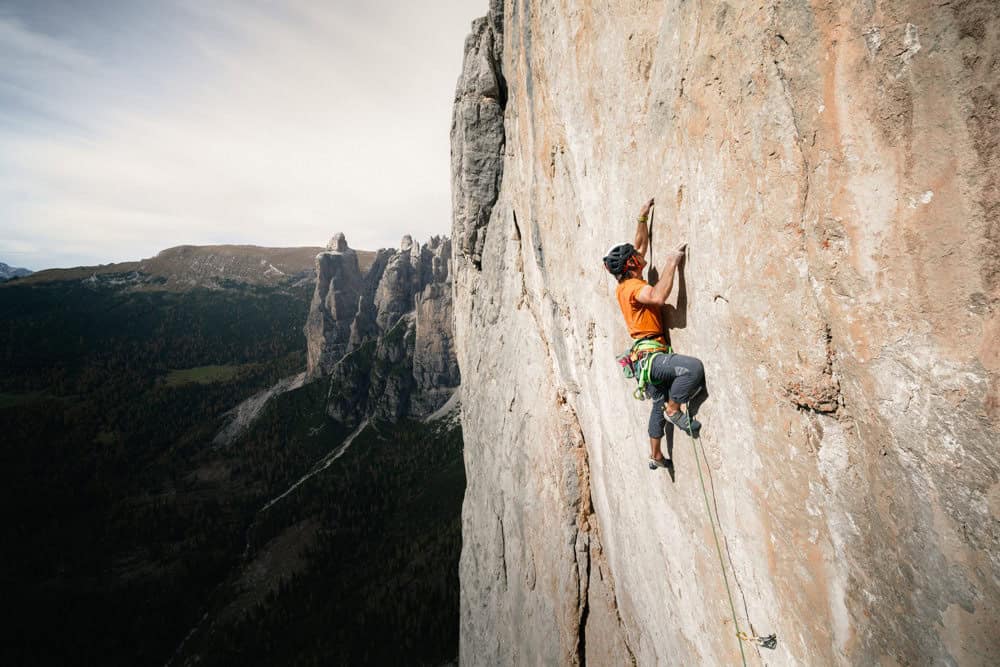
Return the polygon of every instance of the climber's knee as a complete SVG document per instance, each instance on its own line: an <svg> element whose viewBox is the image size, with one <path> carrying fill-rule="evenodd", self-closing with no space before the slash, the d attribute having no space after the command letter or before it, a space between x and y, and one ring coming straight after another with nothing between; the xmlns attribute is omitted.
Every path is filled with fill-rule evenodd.
<svg viewBox="0 0 1000 667"><path fill-rule="evenodd" d="M671 384L669 392L669 399L678 404L686 404L704 384L705 379L703 363L696 358L682 355L673 355L671 362L676 377Z"/></svg>

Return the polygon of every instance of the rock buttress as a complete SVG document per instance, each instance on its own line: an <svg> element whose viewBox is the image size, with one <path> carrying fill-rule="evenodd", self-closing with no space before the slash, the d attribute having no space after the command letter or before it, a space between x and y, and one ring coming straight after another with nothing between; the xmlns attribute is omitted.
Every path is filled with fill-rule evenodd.
<svg viewBox="0 0 1000 667"><path fill-rule="evenodd" d="M305 329L307 344L307 377L314 378L329 374L334 366L347 351L353 322L358 311L358 301L362 286L362 277L356 252L348 246L346 239L342 233L338 233L328 244L326 250L316 256L316 285Z"/></svg>
<svg viewBox="0 0 1000 667"><path fill-rule="evenodd" d="M674 242L689 242L689 256L665 312L677 350L705 361L710 397L702 409L705 481L718 519L741 629L779 635L774 652L748 647L749 659L774 664L996 664L1000 656L1000 359L1000 175L998 94L1000 23L991 2L767 3L680 2L551 5L518 1L495 4L468 40L453 129L456 346L464 383L463 419L468 487L463 514L462 661L583 663L597 636L612 638L614 656L644 664L734 664L741 660L689 440L679 435L673 447L677 481L645 469L647 404L633 401L612 360L629 343L600 257L610 244L630 239L640 202L656 196L651 261L658 266ZM501 61L503 141L471 101L494 108L483 66ZM593 545L598 534L610 613L580 606L582 580L594 591ZM494 165L483 145L503 147L502 165ZM581 502L589 506L586 532L578 526ZM584 460L588 502L578 489Z"/></svg>
<svg viewBox="0 0 1000 667"><path fill-rule="evenodd" d="M628 664L635 661L620 629L612 575L601 548L598 527L593 520L587 451L573 408L551 382L552 362L546 332L537 330L538 309L523 300L525 286L517 227L510 210L494 209L502 175L503 123L506 87L499 65L503 50L503 5L494 1L488 16L474 23L457 92L452 132L455 262L461 281L456 284L456 344L461 351L459 367L478 378L472 409L463 412L463 428L473 428L474 440L467 440L468 489L463 509L462 600L460 661L464 664L584 664L589 658L599 664ZM529 446L506 446L522 442L529 433L534 440Z"/></svg>
<svg viewBox="0 0 1000 667"><path fill-rule="evenodd" d="M462 74L459 79L454 102L451 132L451 160L453 215L453 234L457 255L469 260L478 268L481 262L487 224L499 191L503 164L501 157L504 143L503 115L507 99L506 83L501 70L503 6L502 0L492 0L490 15L473 23L472 32L466 40Z"/></svg>
<svg viewBox="0 0 1000 667"><path fill-rule="evenodd" d="M306 325L307 371L287 378L249 398L227 413L227 420L213 440L218 445L232 444L246 432L272 398L317 380L328 383L326 411L331 416L351 428L369 417L394 422L403 417L425 418L442 408L459 388L460 376L454 349L450 261L452 248L448 237L431 237L424 246L415 243L407 234L402 240L400 249L379 249L363 276L360 270L357 251L351 249L342 233L337 233L315 260L317 280Z"/></svg>
<svg viewBox="0 0 1000 667"><path fill-rule="evenodd" d="M450 263L452 242L446 237L432 237L423 247L407 235L402 238L399 250L385 249L379 250L368 273L353 287L354 305L349 325L331 328L333 334L316 342L310 337L309 350L322 349L321 357L333 359L325 371L329 384L327 411L332 417L351 426L368 417L391 421L404 417L423 418L444 405L461 383L454 351ZM334 318L319 319L324 311L316 308L322 284L318 283L310 320L327 321ZM319 255L321 260L331 252Z"/></svg>

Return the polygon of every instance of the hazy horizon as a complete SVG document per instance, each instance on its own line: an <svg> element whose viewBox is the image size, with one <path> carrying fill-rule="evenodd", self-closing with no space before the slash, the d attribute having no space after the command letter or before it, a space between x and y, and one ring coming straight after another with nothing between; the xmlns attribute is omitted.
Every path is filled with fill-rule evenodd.
<svg viewBox="0 0 1000 667"><path fill-rule="evenodd" d="M55 269L71 269L92 266L97 266L135 262L153 258L165 251L180 247L197 247L201 248L216 247L235 247L258 248L272 250L287 250L299 248L325 248L331 239L327 239L322 242L297 245L267 245L251 242L229 243L179 243L159 249L147 255L120 259L113 261L98 261L72 265L60 266L46 266L35 268L9 262L0 257L0 264L5 264L13 269L27 269L34 273ZM405 233L395 242L377 247L360 247L351 241L351 237L347 236L349 247L353 250L365 252L374 252L384 249L398 249L403 235L409 235L414 242L422 246L434 236L448 236L448 229L443 232L433 232L425 236L415 236Z"/></svg>
<svg viewBox="0 0 1000 667"><path fill-rule="evenodd" d="M355 249L394 248L405 233L420 241L450 231L449 133L454 86L461 69L462 48L472 20L488 10L485 0L451 0L424 7L406 3L220 2L207 5L188 0L141 6L119 0L80 5L64 0L4 3L0 10L0 262L33 270L137 260L177 245L323 246L339 230Z"/></svg>

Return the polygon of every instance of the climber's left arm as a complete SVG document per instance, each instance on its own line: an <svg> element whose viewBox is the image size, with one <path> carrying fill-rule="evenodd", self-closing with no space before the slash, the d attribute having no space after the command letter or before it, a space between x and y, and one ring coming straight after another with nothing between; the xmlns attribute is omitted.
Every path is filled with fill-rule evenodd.
<svg viewBox="0 0 1000 667"><path fill-rule="evenodd" d="M635 239L633 245L636 251L640 256L645 257L649 247L649 236L648 221L650 211L654 205L654 199L652 199L645 203L640 211L637 222Z"/></svg>

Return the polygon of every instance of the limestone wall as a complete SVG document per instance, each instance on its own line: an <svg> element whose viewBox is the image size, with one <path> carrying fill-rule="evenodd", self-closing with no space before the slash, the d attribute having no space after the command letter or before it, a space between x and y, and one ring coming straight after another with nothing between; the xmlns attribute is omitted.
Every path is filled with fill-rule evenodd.
<svg viewBox="0 0 1000 667"><path fill-rule="evenodd" d="M463 379L463 419L468 487L463 516L461 657L464 663L735 664L740 656L690 440L675 438L676 479L645 469L647 403L635 402L613 362L628 340L601 257L609 244L630 239L638 206L655 195L653 263L678 241L689 242L689 254L667 311L675 348L705 360L711 396L701 409L705 479L720 523L740 627L779 635L776 650L747 648L752 664L996 664L1000 659L1000 313L999 21L994 2L563 2L495 1L468 41L453 123L455 342Z"/></svg>

